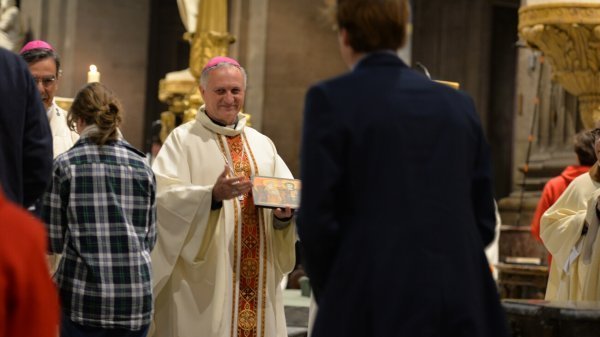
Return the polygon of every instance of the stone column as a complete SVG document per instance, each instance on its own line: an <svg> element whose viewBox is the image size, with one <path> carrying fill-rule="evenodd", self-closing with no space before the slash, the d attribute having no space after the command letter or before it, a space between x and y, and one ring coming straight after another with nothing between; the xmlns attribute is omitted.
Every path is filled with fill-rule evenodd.
<svg viewBox="0 0 600 337"><path fill-rule="evenodd" d="M249 2L248 31L246 47L246 68L248 72L248 89L246 97L245 109L251 116L252 126L261 132L263 125L263 114L264 108L265 86L266 58L267 38L268 8L269 0L254 0Z"/></svg>

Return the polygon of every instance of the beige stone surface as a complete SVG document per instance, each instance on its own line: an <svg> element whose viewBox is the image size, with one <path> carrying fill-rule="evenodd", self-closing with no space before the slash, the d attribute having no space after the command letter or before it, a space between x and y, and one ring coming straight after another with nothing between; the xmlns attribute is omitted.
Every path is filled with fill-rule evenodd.
<svg viewBox="0 0 600 337"><path fill-rule="evenodd" d="M319 81L347 71L341 59L338 48L337 36L323 14L323 2L316 0L269 1L266 55L263 120L262 121L262 132L272 138L282 156L296 177L299 173L299 152L304 102L304 96L309 86Z"/></svg>

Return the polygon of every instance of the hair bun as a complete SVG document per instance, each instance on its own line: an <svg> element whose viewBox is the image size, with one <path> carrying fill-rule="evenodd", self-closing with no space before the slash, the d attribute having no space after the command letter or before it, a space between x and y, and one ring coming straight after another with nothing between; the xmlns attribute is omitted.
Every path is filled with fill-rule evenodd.
<svg viewBox="0 0 600 337"><path fill-rule="evenodd" d="M118 114L119 110L119 107L115 104L111 102L111 103L108 104L108 107L107 112L108 112L115 115Z"/></svg>

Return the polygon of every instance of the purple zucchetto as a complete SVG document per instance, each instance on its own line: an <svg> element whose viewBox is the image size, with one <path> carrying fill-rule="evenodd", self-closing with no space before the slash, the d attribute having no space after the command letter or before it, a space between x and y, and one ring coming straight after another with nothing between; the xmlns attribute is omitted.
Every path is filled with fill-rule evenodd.
<svg viewBox="0 0 600 337"><path fill-rule="evenodd" d="M53 51L54 51L54 48L48 43L44 41L40 40L29 41L20 51L19 54L22 54L30 50L37 49L47 49Z"/></svg>
<svg viewBox="0 0 600 337"><path fill-rule="evenodd" d="M208 61L206 65L203 68L202 72L206 71L209 68L213 67L218 64L221 63L226 63L231 64L237 67L241 67L240 65L235 59L223 56L216 56L218 57L214 57Z"/></svg>

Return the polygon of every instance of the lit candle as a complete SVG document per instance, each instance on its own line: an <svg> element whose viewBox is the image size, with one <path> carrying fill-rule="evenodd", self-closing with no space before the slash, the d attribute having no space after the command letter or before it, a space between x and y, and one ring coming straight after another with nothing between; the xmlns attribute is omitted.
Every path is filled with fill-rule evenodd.
<svg viewBox="0 0 600 337"><path fill-rule="evenodd" d="M100 71L99 73L96 66L92 64L89 68L89 72L87 74L87 82L89 83L96 82L100 82Z"/></svg>

